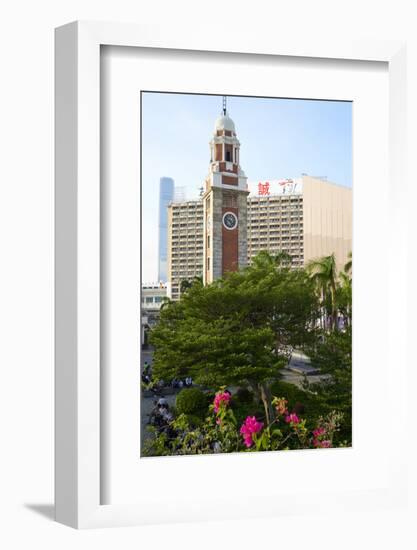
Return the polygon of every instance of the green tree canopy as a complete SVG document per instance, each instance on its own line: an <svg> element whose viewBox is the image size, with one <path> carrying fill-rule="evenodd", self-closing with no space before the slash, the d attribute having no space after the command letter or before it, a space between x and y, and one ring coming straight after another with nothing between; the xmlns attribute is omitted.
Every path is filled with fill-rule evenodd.
<svg viewBox="0 0 417 550"><path fill-rule="evenodd" d="M151 331L151 341L155 348L154 361L154 373L158 378L168 379L181 376L191 375L197 382L211 386L219 386L225 384L248 384L258 391L265 405L268 395L268 382L277 376L280 368L287 363L289 347L302 345L311 341L317 312L317 302L313 283L303 270L291 270L281 258L276 259L265 253L261 253L255 259L252 265L244 270L232 273L208 286L192 285L178 302L172 302L162 310L159 324Z"/></svg>

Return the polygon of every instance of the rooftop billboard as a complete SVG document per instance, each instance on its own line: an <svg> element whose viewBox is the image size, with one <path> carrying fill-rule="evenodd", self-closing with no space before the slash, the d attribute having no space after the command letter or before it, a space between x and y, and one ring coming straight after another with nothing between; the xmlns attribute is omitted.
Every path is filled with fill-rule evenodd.
<svg viewBox="0 0 417 550"><path fill-rule="evenodd" d="M248 187L250 192L250 196L294 195L298 195L302 194L302 178L286 178L284 179L275 179L260 181L248 181Z"/></svg>

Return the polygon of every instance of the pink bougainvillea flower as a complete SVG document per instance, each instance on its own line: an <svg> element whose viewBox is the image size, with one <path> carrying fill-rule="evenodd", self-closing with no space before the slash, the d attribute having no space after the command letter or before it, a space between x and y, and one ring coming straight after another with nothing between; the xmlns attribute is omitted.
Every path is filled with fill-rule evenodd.
<svg viewBox="0 0 417 550"><path fill-rule="evenodd" d="M229 403L231 398L231 394L227 392L217 392L215 396L213 404L214 404L214 412L216 413L218 412L220 408L222 403L223 403L227 406Z"/></svg>
<svg viewBox="0 0 417 550"><path fill-rule="evenodd" d="M298 424L300 421L299 417L294 413L291 413L285 417L285 422L289 424Z"/></svg>
<svg viewBox="0 0 417 550"><path fill-rule="evenodd" d="M323 440L321 441L317 439L313 439L313 445L317 448L328 448L332 447L331 441L329 440Z"/></svg>
<svg viewBox="0 0 417 550"><path fill-rule="evenodd" d="M240 429L240 433L243 437L244 443L248 448L251 447L254 441L253 436L261 430L263 426L263 423L257 421L255 416L248 416L245 421L242 425Z"/></svg>
<svg viewBox="0 0 417 550"><path fill-rule="evenodd" d="M328 448L332 446L331 441L327 439L323 439L326 434L326 429L323 427L317 427L313 432L313 446L317 448Z"/></svg>
<svg viewBox="0 0 417 550"><path fill-rule="evenodd" d="M331 440L325 439L320 439L326 432L325 428L320 428L313 431L313 446L317 448L328 448L332 447L332 445Z"/></svg>

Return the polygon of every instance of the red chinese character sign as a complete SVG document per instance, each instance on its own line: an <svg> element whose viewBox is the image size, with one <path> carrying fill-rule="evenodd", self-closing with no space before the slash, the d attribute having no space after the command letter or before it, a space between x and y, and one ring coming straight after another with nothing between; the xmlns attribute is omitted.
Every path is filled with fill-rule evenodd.
<svg viewBox="0 0 417 550"><path fill-rule="evenodd" d="M297 195L302 194L302 178L288 178L284 179L280 179L264 181L248 182L248 186L251 196L259 196L288 195Z"/></svg>
<svg viewBox="0 0 417 550"><path fill-rule="evenodd" d="M270 195L270 186L269 182L264 182L266 183L259 182L258 185L258 194L263 196Z"/></svg>

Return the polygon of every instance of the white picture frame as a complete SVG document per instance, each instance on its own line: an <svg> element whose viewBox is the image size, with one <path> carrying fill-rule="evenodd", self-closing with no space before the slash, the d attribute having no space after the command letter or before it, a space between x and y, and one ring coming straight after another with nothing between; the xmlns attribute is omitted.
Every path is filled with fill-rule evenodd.
<svg viewBox="0 0 417 550"><path fill-rule="evenodd" d="M404 179L406 141L405 124L405 43L384 41L332 42L296 38L291 42L256 34L244 36L238 32L214 37L210 29L192 28L185 35L176 29L107 23L76 22L56 29L56 301L56 521L78 528L128 525L161 521L154 508L145 509L131 504L101 504L101 447L100 352L100 63L100 49L102 45L250 54L343 60L381 61L389 64L390 186L394 187ZM295 498L301 511L314 507L316 511L333 505L343 508L371 505L387 505L405 498L406 481L401 466L404 462L403 445L404 433L400 433L395 449L390 450L386 487L382 490L372 490L335 496L307 494ZM399 198L392 221L392 239L401 239L405 230L400 221L402 211ZM400 396L405 384L406 370L400 349L395 381ZM399 318L405 315L405 302L402 296L390 305L389 315ZM182 520L180 509L173 503L165 508L164 521ZM202 506L191 519L217 519L211 507ZM392 248L391 265L402 262L404 250ZM272 514L286 513L286 507L279 503L270 508ZM243 511L238 507L229 517L238 517ZM401 404L398 414L406 414ZM392 338L401 338L400 334L393 334Z"/></svg>

